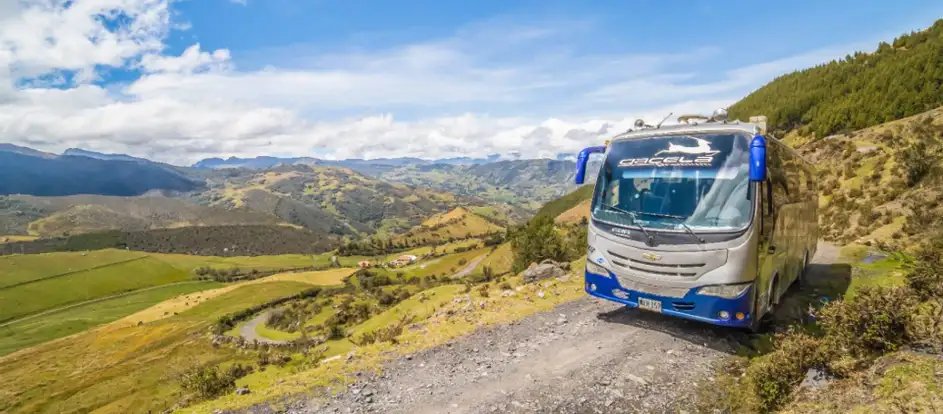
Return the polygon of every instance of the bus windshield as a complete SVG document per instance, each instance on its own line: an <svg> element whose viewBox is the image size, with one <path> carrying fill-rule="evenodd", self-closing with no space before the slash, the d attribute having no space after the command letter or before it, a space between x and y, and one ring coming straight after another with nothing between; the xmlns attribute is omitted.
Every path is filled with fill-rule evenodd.
<svg viewBox="0 0 943 414"><path fill-rule="evenodd" d="M596 184L592 205L592 218L597 221L628 227L644 226L649 230L686 231L685 226L698 232L726 232L744 229L751 222L752 208L749 195L749 160L748 137L740 134L675 135L617 141L611 144Z"/></svg>

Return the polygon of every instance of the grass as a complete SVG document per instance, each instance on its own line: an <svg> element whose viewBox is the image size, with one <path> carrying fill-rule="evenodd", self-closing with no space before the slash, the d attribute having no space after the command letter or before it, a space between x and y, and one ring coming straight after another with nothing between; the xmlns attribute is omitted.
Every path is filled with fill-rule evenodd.
<svg viewBox="0 0 943 414"><path fill-rule="evenodd" d="M0 328L0 355L5 355L18 350L77 333L117 320L179 295L220 287L221 284L209 281L165 286L151 290L71 308L65 311L57 312L5 326Z"/></svg>
<svg viewBox="0 0 943 414"><path fill-rule="evenodd" d="M30 235L31 236L21 235L0 235L0 244L9 243L28 241L32 241L38 239L38 236L34 236Z"/></svg>
<svg viewBox="0 0 943 414"><path fill-rule="evenodd" d="M399 269L394 269L393 272L403 271L406 278L414 276L420 277L434 274L440 277L445 276L447 277L459 272L475 259L483 255L488 253L490 249L484 248L449 255L436 259ZM459 264L464 258L465 264Z"/></svg>
<svg viewBox="0 0 943 414"><path fill-rule="evenodd" d="M343 284L343 279L353 273L357 269L349 268L339 268L323 271L302 272L296 273L283 273L264 278L268 281L293 281L316 285L322 285L326 286L333 285L339 285Z"/></svg>
<svg viewBox="0 0 943 414"><path fill-rule="evenodd" d="M428 243L450 239L463 239L495 232L503 231L503 228L494 224L482 217L472 213L463 208L457 208L447 213L434 216L400 236L393 238L393 242L401 243L409 241L414 244Z"/></svg>
<svg viewBox="0 0 943 414"><path fill-rule="evenodd" d="M20 255L0 256L0 288L11 285L45 278L143 257L148 254L143 253L112 249L87 252L69 252Z"/></svg>
<svg viewBox="0 0 943 414"><path fill-rule="evenodd" d="M582 278L572 276L565 281L552 280L525 286L513 296L503 297L494 286L488 298L482 298L474 291L468 296L476 306L466 306L465 295L451 291L457 286L440 286L426 291L432 298L421 306L405 301L393 308L401 312L386 311L351 329L356 333L378 328L397 322L402 312L423 312L430 304L436 305L441 314L427 314L427 319L415 321L418 328L407 329L398 339L399 344L380 343L356 348L346 340L329 341L326 356L343 355L350 351L355 352L351 361L341 358L304 369L292 364L282 368L270 367L265 371L252 374L238 381L237 386L249 386L254 392L246 396L226 395L216 400L179 410L185 413L208 413L218 409L238 409L291 394L305 392L317 387L330 386L334 391L356 380L355 372L377 369L385 360L438 345L487 325L507 323L539 311L547 310L558 304L583 297ZM571 263L572 269L583 269L583 259ZM537 296L537 291L544 291L544 299ZM483 308L478 305L480 301L485 303ZM511 282L518 282L514 277Z"/></svg>
<svg viewBox="0 0 943 414"><path fill-rule="evenodd" d="M280 331L279 330L268 327L263 323L256 324L255 330L258 335L264 338L275 340L293 340L298 338L302 335L297 332L293 333Z"/></svg>
<svg viewBox="0 0 943 414"><path fill-rule="evenodd" d="M486 266L490 267L495 275L499 275L511 271L514 258L510 243L505 243L498 246L480 265L482 269Z"/></svg>
<svg viewBox="0 0 943 414"><path fill-rule="evenodd" d="M782 413L838 412L860 414L878 413L939 412L943 409L943 376L938 374L943 371L943 358L935 356L905 351L884 355L876 361L873 368L850 378L834 381L824 392L812 393L800 393L795 400L784 409Z"/></svg>
<svg viewBox="0 0 943 414"><path fill-rule="evenodd" d="M0 321L5 321L50 309L136 290L190 280L189 274L162 261L149 257L73 273L64 276L39 280L31 283L0 289Z"/></svg>
<svg viewBox="0 0 943 414"><path fill-rule="evenodd" d="M313 266L329 266L330 255L303 255L295 254L260 256L238 256L234 257L200 256L177 254L154 253L150 255L186 271L191 272L198 267L227 268L237 267L244 269L257 269L261 271L283 269L299 268Z"/></svg>
<svg viewBox="0 0 943 414"><path fill-rule="evenodd" d="M213 348L205 335L206 330L219 316L308 289L310 285L297 282L271 282L243 286L214 298L178 315L139 326L126 326L111 324L73 336L66 340L53 341L0 358L0 383L8 384L0 389L0 412L46 412L67 413L88 412L115 413L161 411L179 401L178 388L174 379L179 372L197 364L247 361L250 356L225 347Z"/></svg>

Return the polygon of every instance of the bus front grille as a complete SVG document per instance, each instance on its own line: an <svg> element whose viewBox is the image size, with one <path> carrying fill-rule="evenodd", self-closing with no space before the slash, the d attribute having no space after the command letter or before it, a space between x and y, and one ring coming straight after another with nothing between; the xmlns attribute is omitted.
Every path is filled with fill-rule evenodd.
<svg viewBox="0 0 943 414"><path fill-rule="evenodd" d="M692 277L697 276L697 273L693 272L676 272L656 271L642 268L634 266L628 266L628 269L643 273L662 276L669 276Z"/></svg>

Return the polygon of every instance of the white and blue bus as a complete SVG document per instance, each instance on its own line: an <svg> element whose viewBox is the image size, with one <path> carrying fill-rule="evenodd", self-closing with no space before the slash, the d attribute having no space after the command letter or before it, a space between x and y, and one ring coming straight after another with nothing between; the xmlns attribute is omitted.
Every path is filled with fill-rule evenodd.
<svg viewBox="0 0 943 414"><path fill-rule="evenodd" d="M588 251L584 289L591 295L642 309L719 325L759 330L764 316L770 314L790 284L802 279L810 259L815 254L818 236L816 175L812 166L785 144L765 135L765 117L752 117L749 123L726 121L726 111L720 110L705 122L652 127L637 121L636 128L613 138L604 146L586 148L578 155L576 183L583 184L589 154L604 153L604 161L596 179L588 231Z"/></svg>

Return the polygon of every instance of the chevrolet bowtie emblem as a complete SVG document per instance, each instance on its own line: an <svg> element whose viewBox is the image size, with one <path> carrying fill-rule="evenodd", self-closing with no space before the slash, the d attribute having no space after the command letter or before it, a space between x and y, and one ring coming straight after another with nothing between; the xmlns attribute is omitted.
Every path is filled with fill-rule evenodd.
<svg viewBox="0 0 943 414"><path fill-rule="evenodd" d="M654 261L658 261L662 259L662 256L656 254L650 253L642 253L642 257L649 260Z"/></svg>

